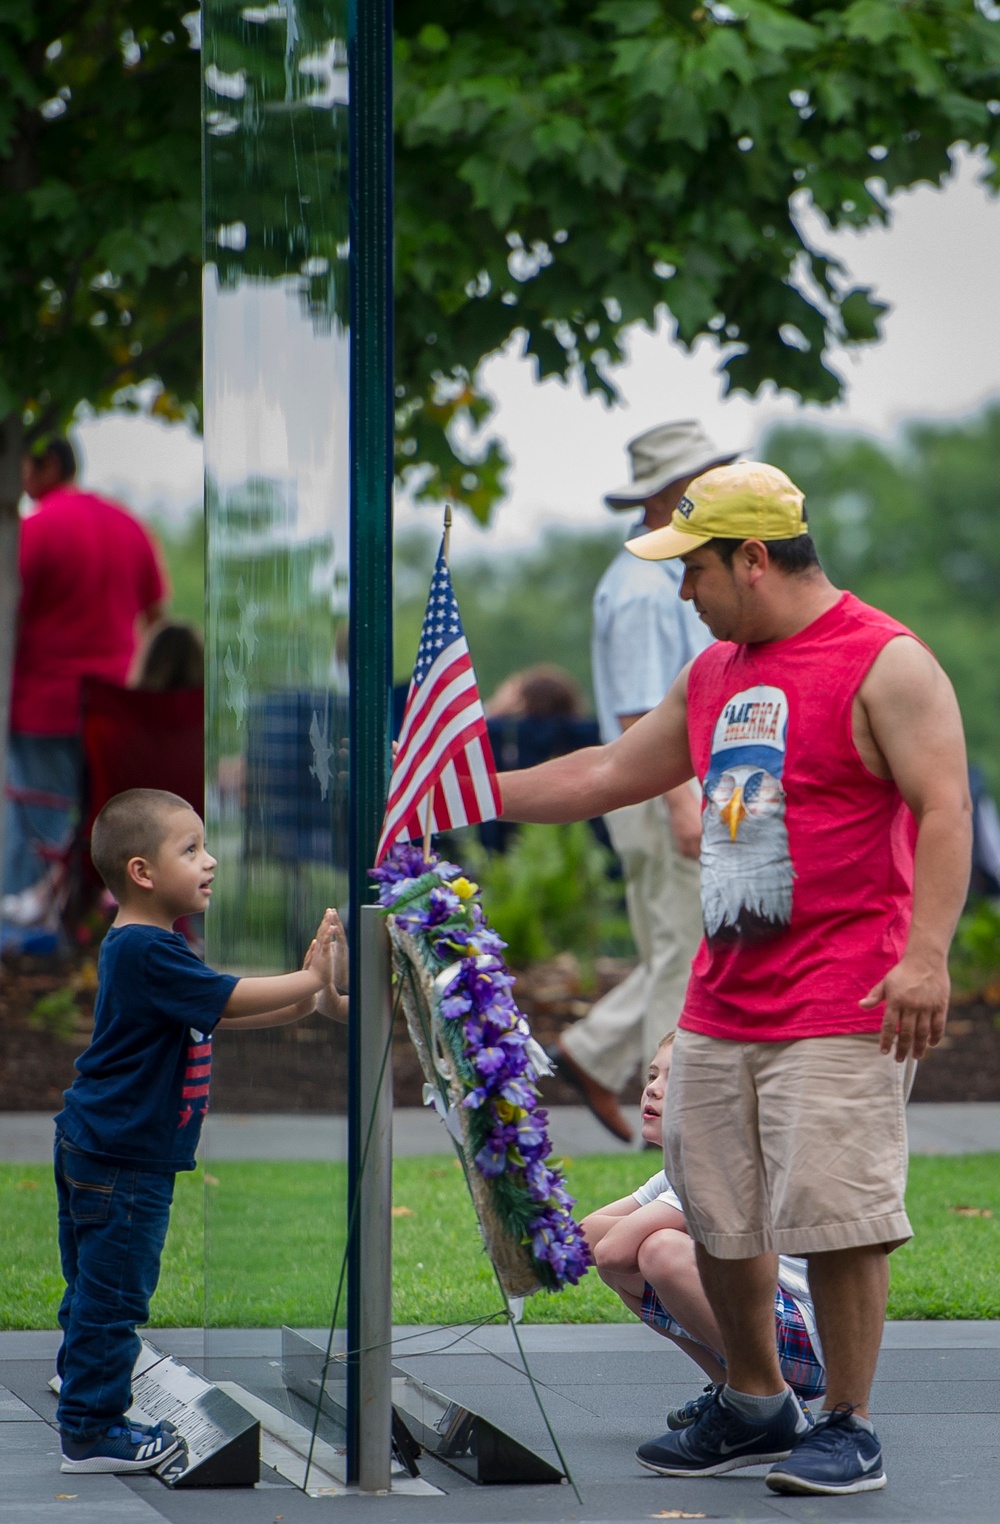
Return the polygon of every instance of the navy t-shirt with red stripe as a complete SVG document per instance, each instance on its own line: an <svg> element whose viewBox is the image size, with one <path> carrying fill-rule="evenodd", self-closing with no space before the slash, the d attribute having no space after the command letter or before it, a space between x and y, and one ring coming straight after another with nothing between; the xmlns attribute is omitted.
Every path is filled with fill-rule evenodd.
<svg viewBox="0 0 1000 1524"><path fill-rule="evenodd" d="M193 1169L202 1123L208 1108L212 1059L212 1034L238 981L235 976L215 972L202 962L180 934L145 925L129 925L109 930L100 952L92 1043L76 1061L77 1077L65 1094L65 1105L55 1123L76 1147L108 1162L160 1174Z"/></svg>

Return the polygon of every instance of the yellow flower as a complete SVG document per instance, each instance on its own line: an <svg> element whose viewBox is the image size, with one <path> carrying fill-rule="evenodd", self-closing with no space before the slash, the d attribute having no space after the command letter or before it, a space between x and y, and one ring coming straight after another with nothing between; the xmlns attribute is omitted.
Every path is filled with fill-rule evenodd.
<svg viewBox="0 0 1000 1524"><path fill-rule="evenodd" d="M461 876L451 881L450 886L453 891L463 900L468 900L478 892L479 885L469 881L465 876Z"/></svg>

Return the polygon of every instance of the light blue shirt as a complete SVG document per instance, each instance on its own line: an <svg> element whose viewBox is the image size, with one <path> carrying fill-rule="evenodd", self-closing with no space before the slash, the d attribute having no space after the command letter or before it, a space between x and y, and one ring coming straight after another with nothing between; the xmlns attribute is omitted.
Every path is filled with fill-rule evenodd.
<svg viewBox="0 0 1000 1524"><path fill-rule="evenodd" d="M661 701L683 667L710 644L713 638L691 605L678 597L684 569L679 560L651 562L638 559L623 547L606 571L595 592L593 606L592 669L595 703L602 741L608 743L621 733L620 716L648 712ZM641 524L630 533L629 539L649 531Z"/></svg>

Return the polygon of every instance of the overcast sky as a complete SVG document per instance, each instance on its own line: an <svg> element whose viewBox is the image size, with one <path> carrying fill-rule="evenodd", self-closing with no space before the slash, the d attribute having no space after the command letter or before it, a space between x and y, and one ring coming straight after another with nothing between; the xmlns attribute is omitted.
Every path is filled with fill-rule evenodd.
<svg viewBox="0 0 1000 1524"><path fill-rule="evenodd" d="M455 551L531 542L546 522L597 526L610 521L600 496L627 475L623 446L632 435L670 418L698 416L721 446L747 450L776 417L807 416L889 437L901 421L912 416L964 416L1000 392L1000 203L976 184L977 166L966 157L943 193L926 187L895 197L892 228L861 233L820 234L823 247L844 260L855 282L872 285L891 306L881 344L833 358L848 382L844 401L830 409L803 408L785 395L723 399L716 370L718 350L706 341L690 357L671 344L667 325L654 335L638 329L631 334L629 363L615 373L625 404L613 409L553 380L540 386L514 349L487 362L484 381L499 403L492 428L504 438L513 460L508 500L500 506L488 533L460 518L453 541ZM141 420L108 417L79 426L86 484L119 497L138 511L182 518L201 497L202 445L185 430ZM397 524L440 521L436 511L403 503L397 505Z"/></svg>

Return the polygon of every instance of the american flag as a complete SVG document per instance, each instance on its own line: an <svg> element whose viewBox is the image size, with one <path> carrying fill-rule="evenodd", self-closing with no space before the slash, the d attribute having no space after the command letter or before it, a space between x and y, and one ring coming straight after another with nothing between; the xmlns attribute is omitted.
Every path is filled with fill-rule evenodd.
<svg viewBox="0 0 1000 1524"><path fill-rule="evenodd" d="M431 829L435 831L491 820L499 816L501 798L484 714L442 543L434 572L390 783L386 811L375 863L379 863L395 842L421 839L425 833L428 796L433 788Z"/></svg>

